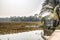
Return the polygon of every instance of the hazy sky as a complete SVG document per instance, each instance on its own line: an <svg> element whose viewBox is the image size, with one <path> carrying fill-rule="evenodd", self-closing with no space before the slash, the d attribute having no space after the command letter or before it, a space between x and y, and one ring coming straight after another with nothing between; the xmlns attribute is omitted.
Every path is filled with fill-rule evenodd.
<svg viewBox="0 0 60 40"><path fill-rule="evenodd" d="M36 14L36 13L39 14L41 7L41 6L44 1L45 0L0 0L0 17L4 17L15 16L28 16Z"/></svg>

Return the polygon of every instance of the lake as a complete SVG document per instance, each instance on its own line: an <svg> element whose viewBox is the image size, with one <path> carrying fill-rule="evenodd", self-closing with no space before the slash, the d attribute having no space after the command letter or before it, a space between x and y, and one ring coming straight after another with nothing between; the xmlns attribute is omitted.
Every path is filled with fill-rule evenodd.
<svg viewBox="0 0 60 40"><path fill-rule="evenodd" d="M41 33L43 36L44 34L43 30L37 30L33 31L25 32L20 33L10 34L0 35L0 40L45 40L41 37Z"/></svg>

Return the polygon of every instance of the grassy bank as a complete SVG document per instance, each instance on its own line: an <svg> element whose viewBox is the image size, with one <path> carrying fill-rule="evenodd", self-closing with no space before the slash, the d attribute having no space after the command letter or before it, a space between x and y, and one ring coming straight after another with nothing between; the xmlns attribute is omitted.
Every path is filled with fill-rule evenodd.
<svg viewBox="0 0 60 40"><path fill-rule="evenodd" d="M27 31L38 30L43 29L39 26L42 26L44 24L40 22L0 22L0 34L6 34L10 33L8 34L12 33L23 32ZM37 26L39 27L30 27L33 25ZM28 27L25 26L30 26Z"/></svg>

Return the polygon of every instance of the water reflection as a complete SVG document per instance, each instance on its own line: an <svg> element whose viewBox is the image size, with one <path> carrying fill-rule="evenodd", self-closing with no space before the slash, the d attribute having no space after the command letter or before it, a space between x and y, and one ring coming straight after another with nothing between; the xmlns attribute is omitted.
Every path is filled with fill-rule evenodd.
<svg viewBox="0 0 60 40"><path fill-rule="evenodd" d="M43 33L44 35L43 30L36 30L34 31L25 32L21 33L11 34L4 35L0 35L0 40L44 40L41 36L41 32L43 36Z"/></svg>

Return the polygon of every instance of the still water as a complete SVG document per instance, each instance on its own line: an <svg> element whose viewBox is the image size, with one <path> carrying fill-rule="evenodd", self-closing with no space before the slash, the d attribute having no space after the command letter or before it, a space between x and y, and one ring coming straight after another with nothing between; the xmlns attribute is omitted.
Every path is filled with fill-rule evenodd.
<svg viewBox="0 0 60 40"><path fill-rule="evenodd" d="M41 33L43 36L44 34L43 30L34 30L36 31L32 31L19 33L12 34L0 35L0 40L45 40L41 37Z"/></svg>

